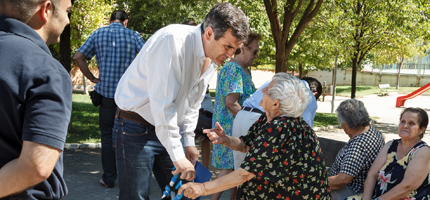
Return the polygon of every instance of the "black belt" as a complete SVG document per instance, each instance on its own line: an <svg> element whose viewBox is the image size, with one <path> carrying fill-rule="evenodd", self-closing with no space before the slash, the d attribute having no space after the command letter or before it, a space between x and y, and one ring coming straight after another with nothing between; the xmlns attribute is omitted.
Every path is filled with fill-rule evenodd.
<svg viewBox="0 0 430 200"><path fill-rule="evenodd" d="M118 116L122 118L130 120L143 124L147 126L154 127L154 126L147 121L138 114L134 112L130 111L121 110L119 107L117 110L116 117Z"/></svg>
<svg viewBox="0 0 430 200"><path fill-rule="evenodd" d="M256 108L246 107L248 106L243 106L241 110L243 110L257 113L261 114L265 113L264 112Z"/></svg>

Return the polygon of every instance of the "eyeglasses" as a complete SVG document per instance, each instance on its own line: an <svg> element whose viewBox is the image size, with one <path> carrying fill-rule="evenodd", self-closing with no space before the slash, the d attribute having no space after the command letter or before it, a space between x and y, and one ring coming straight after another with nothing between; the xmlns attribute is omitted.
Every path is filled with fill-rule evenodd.
<svg viewBox="0 0 430 200"><path fill-rule="evenodd" d="M257 56L259 52L259 49L254 49L248 46L245 47L250 48L248 49L252 50L253 55Z"/></svg>

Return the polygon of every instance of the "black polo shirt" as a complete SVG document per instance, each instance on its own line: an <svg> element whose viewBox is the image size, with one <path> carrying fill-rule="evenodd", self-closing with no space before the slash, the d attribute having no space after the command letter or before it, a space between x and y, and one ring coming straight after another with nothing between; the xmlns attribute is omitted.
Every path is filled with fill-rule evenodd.
<svg viewBox="0 0 430 200"><path fill-rule="evenodd" d="M30 141L46 145L63 150L71 113L72 97L72 89L70 76L60 63L53 58L47 46L40 36L32 28L17 20L0 16L0 133L0 168L12 160L18 158L21 152L23 141ZM50 177L41 183L17 195L4 199L59 199L67 194L67 188L63 176L63 157L62 153ZM7 184L7 182L1 182L0 184Z"/></svg>

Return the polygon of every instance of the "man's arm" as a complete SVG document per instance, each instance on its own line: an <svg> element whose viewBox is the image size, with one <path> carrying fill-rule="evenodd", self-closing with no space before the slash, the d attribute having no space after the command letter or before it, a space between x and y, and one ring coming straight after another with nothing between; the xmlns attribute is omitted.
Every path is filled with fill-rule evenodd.
<svg viewBox="0 0 430 200"><path fill-rule="evenodd" d="M79 52L76 52L74 59L80 69L86 78L88 78L91 82L96 83L100 81L98 78L94 77L94 76L91 71L90 71L86 61L86 56L83 54Z"/></svg>
<svg viewBox="0 0 430 200"><path fill-rule="evenodd" d="M19 157L11 161L5 165L0 169L0 192L0 198L21 192L43 181L48 178L51 174L58 159L61 153L61 150L48 146L28 141L24 141L21 153Z"/></svg>

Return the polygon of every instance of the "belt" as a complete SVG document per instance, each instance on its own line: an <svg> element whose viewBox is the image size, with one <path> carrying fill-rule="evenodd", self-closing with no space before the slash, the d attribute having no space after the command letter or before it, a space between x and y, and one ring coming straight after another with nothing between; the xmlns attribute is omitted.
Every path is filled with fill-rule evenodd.
<svg viewBox="0 0 430 200"><path fill-rule="evenodd" d="M246 107L248 106L243 106L241 110L242 110L258 113L263 114L264 112L256 108Z"/></svg>
<svg viewBox="0 0 430 200"><path fill-rule="evenodd" d="M122 118L130 120L143 124L147 126L154 127L154 126L147 121L138 114L134 112L130 111L120 110L122 109L118 108L117 109L116 117L118 117L118 116Z"/></svg>

